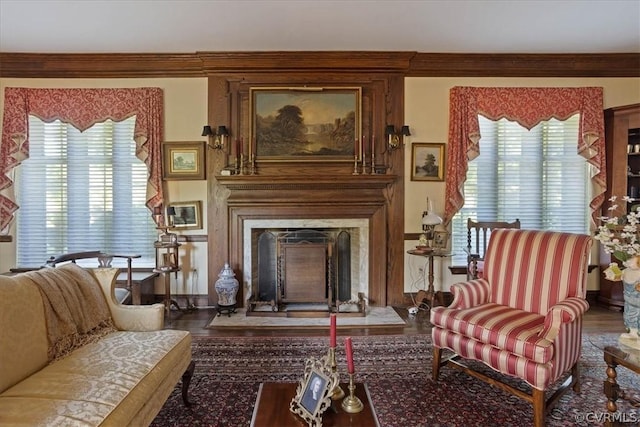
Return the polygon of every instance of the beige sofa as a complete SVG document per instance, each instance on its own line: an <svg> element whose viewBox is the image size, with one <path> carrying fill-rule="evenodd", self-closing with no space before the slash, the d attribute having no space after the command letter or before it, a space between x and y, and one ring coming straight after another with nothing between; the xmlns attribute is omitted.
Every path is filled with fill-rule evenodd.
<svg viewBox="0 0 640 427"><path fill-rule="evenodd" d="M0 276L0 426L143 426L151 423L182 376L182 398L188 406L187 391L194 366L191 357L191 336L187 331L163 330L164 308L162 304L147 306L125 306L116 301L114 291L118 269L104 268L85 270L72 263L55 268L47 268L14 276ZM107 319L101 319L99 327L87 326L87 318L98 318L104 310ZM61 288L60 294L49 295L43 284ZM68 354L52 354L52 349L59 350L66 345ZM74 288L65 277L80 278ZM76 289L81 289L89 298L77 298ZM75 333L67 334L70 318ZM63 337L52 346L52 336Z"/></svg>

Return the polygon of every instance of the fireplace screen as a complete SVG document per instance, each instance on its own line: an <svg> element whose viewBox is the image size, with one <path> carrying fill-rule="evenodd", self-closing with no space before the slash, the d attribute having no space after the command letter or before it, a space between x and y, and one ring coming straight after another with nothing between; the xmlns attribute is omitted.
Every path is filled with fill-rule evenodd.
<svg viewBox="0 0 640 427"><path fill-rule="evenodd" d="M269 229L267 230L255 230L257 245L256 269L258 273L250 301L250 310L266 305L270 306L272 311L290 311L293 304L300 310L322 307L327 311L336 311L340 304L351 300L351 237L347 229L327 229L323 230L305 229L287 230Z"/></svg>

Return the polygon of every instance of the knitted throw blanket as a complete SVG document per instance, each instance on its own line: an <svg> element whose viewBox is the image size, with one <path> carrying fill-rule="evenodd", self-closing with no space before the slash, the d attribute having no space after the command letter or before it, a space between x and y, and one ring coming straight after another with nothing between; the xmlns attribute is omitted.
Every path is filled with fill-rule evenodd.
<svg viewBox="0 0 640 427"><path fill-rule="evenodd" d="M87 271L76 265L71 263L55 268L47 268L23 274L23 278L29 280L38 286L43 299L48 341L49 345L48 356L50 363L63 357L75 349L99 339L103 336L116 330L113 324L107 304L99 284L95 278Z"/></svg>

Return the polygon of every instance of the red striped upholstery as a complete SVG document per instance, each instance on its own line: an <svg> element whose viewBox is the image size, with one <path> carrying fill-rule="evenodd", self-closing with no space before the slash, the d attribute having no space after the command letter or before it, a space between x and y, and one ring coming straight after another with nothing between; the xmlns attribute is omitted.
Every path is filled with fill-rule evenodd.
<svg viewBox="0 0 640 427"><path fill-rule="evenodd" d="M433 307L430 315L434 348L448 348L464 358L479 360L501 373L521 378L536 389L543 390L574 365L579 358L581 346L582 316L589 306L585 299L589 250L592 243L590 236L556 232L510 229L497 229L492 233L484 260L484 278L456 284L451 287L454 299L450 307Z"/></svg>
<svg viewBox="0 0 640 427"><path fill-rule="evenodd" d="M536 312L544 315L550 307L570 296L585 297L588 260L588 250L591 244L591 238L585 235L529 230L517 230L499 229L492 232L484 263L484 277L491 285L491 294L490 301L527 311Z"/></svg>

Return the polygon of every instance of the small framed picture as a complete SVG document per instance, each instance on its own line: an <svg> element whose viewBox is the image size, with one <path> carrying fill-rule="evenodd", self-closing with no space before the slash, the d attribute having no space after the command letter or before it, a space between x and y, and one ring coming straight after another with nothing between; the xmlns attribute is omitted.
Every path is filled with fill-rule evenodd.
<svg viewBox="0 0 640 427"><path fill-rule="evenodd" d="M171 228L178 229L202 229L202 201L189 201L187 202L178 202L172 203L168 206L175 208L175 215L173 218L173 224Z"/></svg>
<svg viewBox="0 0 640 427"><path fill-rule="evenodd" d="M448 249L449 233L446 231L436 231L434 234L434 239L433 244L434 248L444 250Z"/></svg>
<svg viewBox="0 0 640 427"><path fill-rule="evenodd" d="M300 399L300 405L313 416L317 413L323 398L328 391L328 387L329 379L319 372L314 370L313 369L307 379L303 394Z"/></svg>
<svg viewBox="0 0 640 427"><path fill-rule="evenodd" d="M411 181L444 181L445 165L445 143L412 143L411 173Z"/></svg>
<svg viewBox="0 0 640 427"><path fill-rule="evenodd" d="M329 363L327 363L326 358L318 359L311 357L305 361L305 375L299 382L295 395L290 404L290 410L299 416L307 422L308 426L317 426L322 425L322 415L331 405L331 396L335 387L338 383L338 375L332 371Z"/></svg>
<svg viewBox="0 0 640 427"><path fill-rule="evenodd" d="M163 158L163 180L200 180L205 179L206 175L205 168L205 141L197 142L165 142L162 144Z"/></svg>

